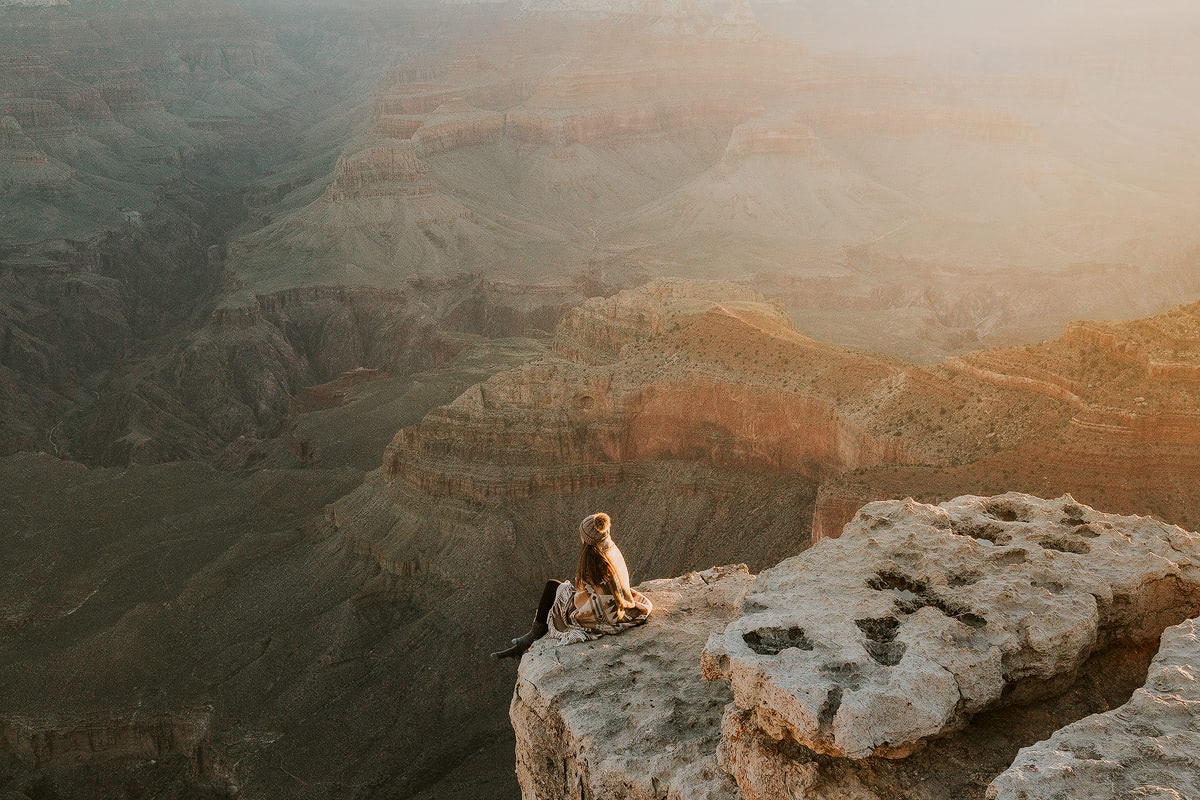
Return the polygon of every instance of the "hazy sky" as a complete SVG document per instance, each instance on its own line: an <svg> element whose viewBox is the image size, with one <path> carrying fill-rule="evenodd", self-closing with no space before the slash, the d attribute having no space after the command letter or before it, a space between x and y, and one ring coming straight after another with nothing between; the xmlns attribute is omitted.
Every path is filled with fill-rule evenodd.
<svg viewBox="0 0 1200 800"><path fill-rule="evenodd" d="M856 49L861 47L915 50L981 47L1048 46L1143 33L1200 25L1200 2L1193 0L793 0L776 4L756 3L764 20L788 26L790 32L822 48Z"/></svg>

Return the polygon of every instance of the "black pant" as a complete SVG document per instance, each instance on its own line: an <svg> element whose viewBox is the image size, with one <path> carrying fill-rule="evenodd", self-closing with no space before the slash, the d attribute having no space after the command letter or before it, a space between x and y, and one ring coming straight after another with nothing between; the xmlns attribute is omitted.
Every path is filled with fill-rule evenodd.
<svg viewBox="0 0 1200 800"><path fill-rule="evenodd" d="M558 588L562 582L555 580L548 580L545 584L535 617L535 622L545 624L555 599Z"/></svg>

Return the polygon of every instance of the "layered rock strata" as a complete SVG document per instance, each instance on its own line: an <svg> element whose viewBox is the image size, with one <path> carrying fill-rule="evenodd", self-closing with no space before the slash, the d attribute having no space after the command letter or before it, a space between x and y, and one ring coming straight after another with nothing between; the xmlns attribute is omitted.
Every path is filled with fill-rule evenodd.
<svg viewBox="0 0 1200 800"><path fill-rule="evenodd" d="M1146 314L1197 291L1197 270L1175 262L1192 247L1183 231L1195 229L1190 160L1178 158L1167 175L1145 155L1163 138L1177 107L1123 114L1090 106L1094 92L1078 86L1065 62L1029 76L963 74L916 58L813 57L800 45L761 29L743 3L731 5L724 20L633 2L615 17L512 16L493 5L483 36L466 20L445 27L462 37L449 48L435 46L440 33L412 48L414 56L384 73L341 137L320 155L323 176L306 184L287 182L287 200L257 210L267 228L246 234L233 249L233 268L257 292L337 280L393 287L414 273L433 276L465 268L515 281L536 282L602 254L638 252L647 275L727 276L730 264L759 282L818 279L833 267L849 285L820 296L797 290L792 306L816 311L809 336L927 362L989 342L1042 339L1067 321L1119 308ZM1119 134L1104 119L1133 119L1137 135ZM1020 282L1037 288L1015 294L1007 288Z"/></svg>
<svg viewBox="0 0 1200 800"><path fill-rule="evenodd" d="M436 275L450 268L480 269L512 279L527 279L543 262L583 262L609 216L628 211L707 168L720 157L733 127L771 106L772 99L818 70L802 47L776 36L724 36L724 29L757 30L749 16L734 14L729 25L701 24L701 30L657 29L647 17L568 22L533 18L503 24L486 36L385 72L376 86L369 116L348 137L319 197L301 207L287 205L273 228L245 236L233 250L238 271L258 292L278 288L276 264L303 259L318 273L314 282L326 282L350 263L369 284L390 285L413 271Z"/></svg>
<svg viewBox="0 0 1200 800"><path fill-rule="evenodd" d="M121 759L153 763L157 760L180 754L185 757L193 774L199 776L204 770L204 745L209 732L211 708L199 708L189 712L164 715L147 714L144 718L118 722L110 719L70 721L39 719L0 719L0 752L33 769L66 768Z"/></svg>
<svg viewBox="0 0 1200 800"><path fill-rule="evenodd" d="M937 507L902 500L870 504L838 540L825 542L733 587L738 593L721 601L733 621L698 594L694 575L676 581L666 614L636 632L575 647L541 643L524 658L511 708L524 798L600 796L647 785L660 796L765 800L785 797L879 799L903 795L931 800L972 797L998 798L1065 796L1129 766L1114 789L1097 783L1098 797L1121 796L1120 787L1186 786L1195 767L1189 744L1199 717L1190 697L1193 665L1200 656L1193 619L1168 630L1147 681L1143 656L1164 629L1200 612L1200 536L1149 519L1101 514L1066 497L1053 500L1010 494L988 498L965 496ZM699 660L703 677L732 692L720 723L715 711L671 713L678 698L698 698L703 683L694 663L654 653L654 637L697 637L712 629ZM623 708L656 708L657 724L624 729ZM678 607L702 610L709 624L672 618ZM1118 711L1086 717L1119 704L1143 679L1148 686ZM699 641L673 642L675 652L696 653ZM633 658L638 655L633 676L612 668ZM1004 768L1039 735L1050 740L1021 752L1010 771ZM630 735L642 736L642 749L631 751ZM705 772L715 759L721 771Z"/></svg>
<svg viewBox="0 0 1200 800"><path fill-rule="evenodd" d="M496 376L397 434L384 459L385 472L435 495L463 494L473 498L526 497L617 484L638 464L669 458L790 475L820 483L813 518L813 541L836 536L864 503L907 494L934 503L978 487L989 493L1012 489L1045 495L1073 492L1083 501L1192 527L1197 523L1191 470L1197 456L1196 387L1179 371L1191 363L1198 304L1136 322L1079 324L1060 340L1033 346L976 352L929 368L897 365L813 341L798 334L779 309L742 284L664 279L606 298L594 298L563 315L545 359ZM1149 363L1167 364L1177 366L1170 379L1151 379ZM1135 351L1148 354L1136 363L1110 354Z"/></svg>
<svg viewBox="0 0 1200 800"><path fill-rule="evenodd" d="M1021 405L1029 419L984 436L984 419L964 401L950 405L972 387L966 380L951 385L920 369L905 369L800 336L779 309L743 287L724 283L662 280L608 299L594 299L566 315L546 359L491 378L397 435L383 457L385 471L433 494L486 498L533 495L616 483L627 465L669 459L698 461L725 467L764 469L818 479L856 468L898 463L947 463L984 454L991 440L1018 441L1060 417L1058 404L1039 398L1018 402L1008 391L989 392L986 406ZM940 406L936 417L916 412L926 401Z"/></svg>
<svg viewBox="0 0 1200 800"><path fill-rule="evenodd" d="M1200 456L1200 385L1196 378L1200 357L1200 304L1193 303L1147 318L1124 322L1081 322L1070 325L1060 339L1025 347L973 352L933 368L952 382L964 378L974 384L1052 400L1063 412L1055 429L1013 448L1001 447L979 461L947 467L894 466L841 476L823 485L814 516L814 538L835 535L863 504L883 497L911 495L926 501L940 501L973 489L987 492L1011 489L1042 495L1070 492L1086 504L1100 504L1122 513L1148 514L1192 529L1200 524L1193 467ZM1023 416L1019 405L987 416L999 427Z"/></svg>

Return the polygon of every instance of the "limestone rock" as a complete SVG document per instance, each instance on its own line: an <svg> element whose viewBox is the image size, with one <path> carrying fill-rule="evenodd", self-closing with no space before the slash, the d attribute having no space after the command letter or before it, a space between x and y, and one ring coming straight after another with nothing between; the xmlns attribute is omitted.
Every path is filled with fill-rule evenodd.
<svg viewBox="0 0 1200 800"><path fill-rule="evenodd" d="M819 753L851 758L907 756L930 738L963 728L974 714L998 705L1025 701L1060 690L1090 655L1118 638L1146 639L1194 614L1200 601L1200 537L1151 519L1118 517L1094 512L1067 497L1046 501L1016 493L990 498L967 496L934 507L906 500L865 505L840 538L828 541L763 573L747 601L747 613L711 639L704 652L704 675L730 681L737 708L756 712L758 726Z"/></svg>
<svg viewBox="0 0 1200 800"><path fill-rule="evenodd" d="M556 330L553 343L554 353L576 363L599 365L612 363L619 359L623 346L660 333L670 322L675 322L698 310L702 312L722 303L736 304L739 309L752 309L772 318L770 323L792 329L791 323L765 304L762 296L749 288L724 281L694 281L665 279L656 281L637 290L621 292L609 298L595 298L566 312Z"/></svg>
<svg viewBox="0 0 1200 800"><path fill-rule="evenodd" d="M517 736L518 773L525 799L557 797L634 797L841 800L950 800L987 795L989 799L1146 796L1153 786L1190 798L1197 780L1195 669L1199 619L1168 629L1147 680L1144 676L1161 630L1200 611L1200 536L1151 519L1098 513L1066 496L1052 501L1012 493L989 498L966 496L934 507L906 500L867 505L841 538L821 542L753 578L713 571L645 585L659 609L646 627L580 647L538 643L522 663L510 713ZM693 666L695 657L717 691L705 693ZM697 638L711 632L702 652Z"/></svg>
<svg viewBox="0 0 1200 800"><path fill-rule="evenodd" d="M717 767L720 712L730 699L727 685L703 681L697 663L707 635L727 624L739 611L744 593L755 581L742 564L711 569L677 578L651 581L638 587L652 599L656 609L646 624L617 636L565 647L544 638L523 658L509 714L517 735L517 772L525 800L619 797L634 800L668 797L701 800L732 800L739 795L730 777Z"/></svg>
<svg viewBox="0 0 1200 800"><path fill-rule="evenodd" d="M1180 798L1200 796L1200 620L1192 619L1164 631L1160 651L1152 663L1145 687L1137 690L1128 703L1110 712L1093 715L1058 731L1049 739L1022 750L1011 768L994 780L987 792L987 800L1037 800L1068 796L1098 799L1136 797Z"/></svg>

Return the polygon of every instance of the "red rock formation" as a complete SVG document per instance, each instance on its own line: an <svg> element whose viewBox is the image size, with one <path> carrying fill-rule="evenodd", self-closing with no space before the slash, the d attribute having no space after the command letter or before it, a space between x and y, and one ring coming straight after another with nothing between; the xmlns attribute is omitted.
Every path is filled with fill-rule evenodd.
<svg viewBox="0 0 1200 800"><path fill-rule="evenodd" d="M931 398L947 403L964 388L922 370L895 367L801 337L782 314L744 289L729 285L660 281L606 300L593 300L565 317L548 359L495 377L396 435L384 458L385 471L433 494L477 497L522 496L614 483L631 464L668 460L694 461L721 466L795 474L819 480L849 470L899 463L951 464L988 451L984 421L969 419L974 409L942 407L936 419L917 417L917 409ZM1004 441L1021 441L1031 430L1017 428L990 433ZM1036 397L1026 408L1054 412L1062 404ZM989 400L989 405L1011 402L1018 393L1004 389Z"/></svg>
<svg viewBox="0 0 1200 800"><path fill-rule="evenodd" d="M946 364L945 369L994 385L1055 398L1071 409L1056 428L1015 448L1004 448L977 462L946 468L897 467L844 476L822 488L813 516L822 536L835 535L860 506L881 496L911 495L925 500L945 498L968 491L1036 491L1045 496L1070 492L1084 501L1125 513L1148 514L1192 528L1200 521L1200 492L1193 477L1200 458L1200 390L1196 373L1200 335L1200 303L1152 317L1123 323L1080 322L1069 326L1061 339L1043 345L973 354ZM1019 416L1020 408L1005 409L1004 416Z"/></svg>
<svg viewBox="0 0 1200 800"><path fill-rule="evenodd" d="M584 305L565 316L546 360L492 378L398 434L384 457L385 471L431 494L488 498L567 492L621 481L638 464L673 460L801 476L822 482L813 514L813 540L834 536L863 503L883 497L912 495L927 500L971 490L1066 493L1125 512L1152 513L1186 524L1193 520L1196 489L1178 490L1200 458L1200 423L1194 381L1178 370L1171 379L1151 377L1150 360L1128 360L1129 350L1076 328L1061 340L1041 347L976 353L930 370L893 366L805 339L777 311L740 286L664 281ZM1189 365L1186 335L1200 316L1200 303L1158 318L1109 326L1119 340L1137 341L1141 353L1172 352L1180 365Z"/></svg>

